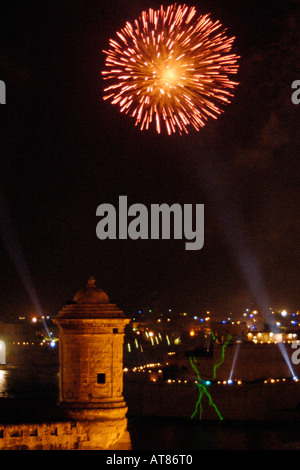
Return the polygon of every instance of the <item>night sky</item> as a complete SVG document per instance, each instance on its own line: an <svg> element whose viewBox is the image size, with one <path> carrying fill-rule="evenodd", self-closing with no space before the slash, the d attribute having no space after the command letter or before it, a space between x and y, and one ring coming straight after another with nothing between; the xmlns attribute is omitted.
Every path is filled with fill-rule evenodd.
<svg viewBox="0 0 300 470"><path fill-rule="evenodd" d="M214 314L240 313L252 303L258 304L260 295L269 298L272 308L300 309L299 272L299 193L300 107L291 103L292 81L300 79L300 2L286 1L230 0L185 2L203 14L207 13L227 27L229 36L236 36L234 52L241 56L235 97L218 120L210 120L203 129L181 136L158 135L154 130L141 132L130 117L121 114L116 106L102 100L104 84L101 74L109 39L129 21L133 21L145 9L161 6L159 1L123 1L75 0L32 2L0 1L0 79L6 82L7 104L1 107L1 156L0 175L2 230L13 244L13 238L6 225L2 204L6 204L39 299L46 314L55 315L93 275L98 285L108 293L110 300L131 315L140 308L167 309L199 313L209 310ZM99 204L110 203L117 206L119 195L128 195L129 204L188 203L205 205L205 245L200 251L185 251L184 240L99 240L96 236L96 209ZM5 243L0 244L0 316L33 312L34 308Z"/></svg>

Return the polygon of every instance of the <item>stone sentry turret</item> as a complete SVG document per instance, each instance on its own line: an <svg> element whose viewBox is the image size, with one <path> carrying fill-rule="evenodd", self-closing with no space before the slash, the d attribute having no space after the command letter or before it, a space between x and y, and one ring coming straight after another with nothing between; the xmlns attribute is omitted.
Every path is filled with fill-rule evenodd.
<svg viewBox="0 0 300 470"><path fill-rule="evenodd" d="M38 422L34 423L34 418L27 421L5 424L0 424L0 450L15 450L19 449L40 450L113 450L131 450L131 441L127 426L127 407L123 397L123 351L124 329L129 320L116 305L110 303L108 297L104 291L96 287L95 280L90 277L87 287L77 292L72 301L61 310L54 320L59 327L59 403L43 421L40 416Z"/></svg>
<svg viewBox="0 0 300 470"><path fill-rule="evenodd" d="M86 287L78 291L74 297L73 302L65 306L59 313L53 321L59 326L59 355L60 359L59 388L59 404L70 419L82 422L86 422L90 429L91 447L109 448L121 439L126 448L125 440L130 446L130 438L127 429L127 420L126 416L127 408L123 395L123 351L124 329L129 320L115 304L111 304L107 295L102 289L96 287L95 279L91 276Z"/></svg>

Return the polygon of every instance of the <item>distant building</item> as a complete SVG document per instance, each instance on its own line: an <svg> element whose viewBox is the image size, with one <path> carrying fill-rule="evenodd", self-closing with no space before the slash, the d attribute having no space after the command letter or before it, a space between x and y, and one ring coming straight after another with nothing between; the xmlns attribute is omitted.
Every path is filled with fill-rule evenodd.
<svg viewBox="0 0 300 470"><path fill-rule="evenodd" d="M242 340L247 339L248 328L245 322L235 321L237 322L225 321L218 322L211 322L211 330L216 338L221 341L221 342L225 340L228 334L232 335L233 340L242 339Z"/></svg>
<svg viewBox="0 0 300 470"><path fill-rule="evenodd" d="M0 321L0 333L2 337L12 342L15 341L26 341L29 337L34 339L35 332L29 328L28 324L18 321L10 321L6 322Z"/></svg>

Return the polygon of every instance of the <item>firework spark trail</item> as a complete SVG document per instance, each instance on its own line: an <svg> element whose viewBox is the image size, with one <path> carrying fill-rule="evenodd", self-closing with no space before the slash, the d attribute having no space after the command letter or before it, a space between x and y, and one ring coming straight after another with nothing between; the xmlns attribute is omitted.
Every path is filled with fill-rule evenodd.
<svg viewBox="0 0 300 470"><path fill-rule="evenodd" d="M225 356L225 349L231 340L232 338L233 337L229 334L227 337L226 341L223 344L222 348L221 357L215 362L213 372L212 380L215 380L216 376L216 369L224 362Z"/></svg>
<svg viewBox="0 0 300 470"><path fill-rule="evenodd" d="M103 99L119 105L120 111L133 117L141 130L149 128L153 122L157 132L161 132L163 122L169 135L177 131L181 134L188 133L188 126L192 126L197 130L204 126L208 118L217 118L222 112L222 106L229 103L237 83L229 77L238 72L237 56L231 52L235 37L228 38L219 21L213 22L208 14L198 16L195 7L175 4L164 9L144 11L134 24L127 22L123 29L116 33L117 39L110 39L110 49L104 52L106 56L106 70L102 71L103 78L112 82L106 89Z"/></svg>
<svg viewBox="0 0 300 470"><path fill-rule="evenodd" d="M197 369L195 364L197 359L193 358L195 359L190 358L190 362L192 367L196 373L197 377L197 386L199 390L199 395L194 412L191 416L191 419L193 419L197 412L197 411L199 407L199 417L201 420L203 410L202 403L202 399L204 395L204 394L208 397L209 403L209 405L213 407L215 410L221 421L223 419L217 407L214 403L211 396L207 390L207 386L204 380L201 379L199 373L198 369Z"/></svg>
<svg viewBox="0 0 300 470"><path fill-rule="evenodd" d="M210 383L210 381L206 381L201 378L198 370L196 366L196 358L190 358L190 362L192 367L196 374L197 378L197 386L199 390L199 396L193 413L190 418L193 419L197 412L199 407L199 414L200 420L202 417L203 408L202 405L202 399L204 394L208 397L209 405L213 407L221 421L223 418L217 407L214 403L211 396L207 390L207 387ZM222 347L222 351L221 356L214 364L212 380L215 380L216 376L216 369L224 362L225 356L225 349L233 337L229 334L227 338Z"/></svg>

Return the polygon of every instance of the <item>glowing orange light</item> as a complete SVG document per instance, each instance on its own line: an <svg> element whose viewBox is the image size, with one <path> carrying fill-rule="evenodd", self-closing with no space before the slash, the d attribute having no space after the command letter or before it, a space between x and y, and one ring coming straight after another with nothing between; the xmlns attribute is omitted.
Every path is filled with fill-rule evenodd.
<svg viewBox="0 0 300 470"><path fill-rule="evenodd" d="M105 69L102 73L104 80L110 80L110 85L104 89L104 99L120 106L120 111L133 117L141 130L149 128L151 124L155 125L156 130L159 134L163 123L168 134L188 132L188 126L194 127L197 131L204 126L208 118L217 118L222 111L222 106L229 103L237 82L232 81L229 76L238 72L237 56L231 51L234 37L228 38L219 21L213 22L208 14L197 16L196 8L177 4L156 10L143 11L138 19L132 24L127 22L124 28L117 34L117 38L109 40L110 49L106 52Z"/></svg>

